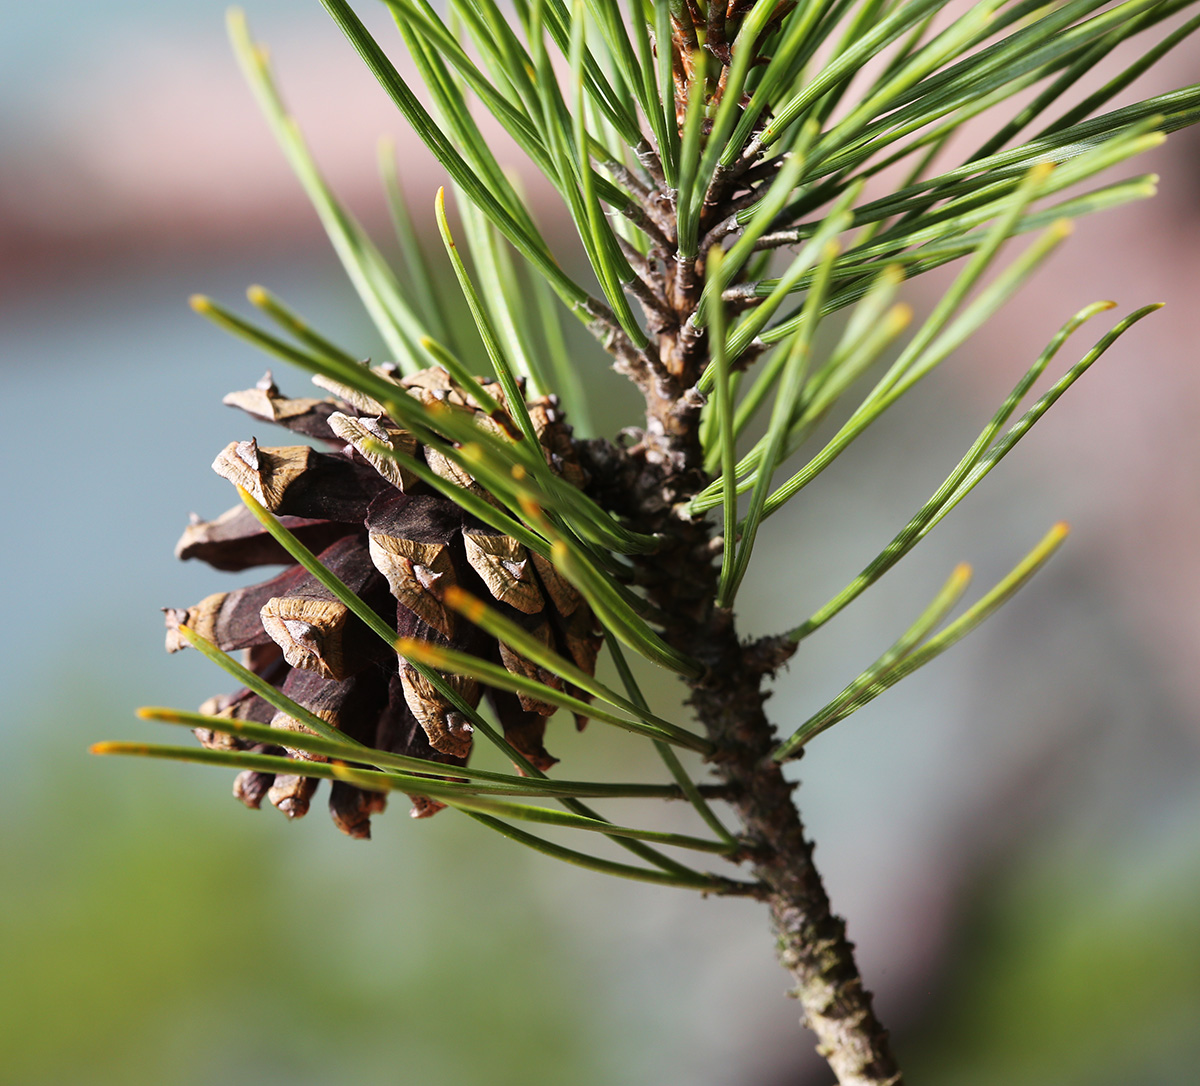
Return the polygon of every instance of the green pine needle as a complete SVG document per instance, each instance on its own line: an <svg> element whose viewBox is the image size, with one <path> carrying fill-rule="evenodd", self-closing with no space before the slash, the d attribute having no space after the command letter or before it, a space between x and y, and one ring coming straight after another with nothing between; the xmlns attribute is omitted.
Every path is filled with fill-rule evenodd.
<svg viewBox="0 0 1200 1086"><path fill-rule="evenodd" d="M846 717L954 645L999 609L1045 564L1064 541L1069 531L1067 524L1059 523L1052 528L1034 550L1007 576L956 621L916 648L918 643L948 609L961 591L953 578L918 621L890 650L831 702L807 721L772 754L778 762L796 756L807 741ZM964 581L970 567L960 567L955 575Z"/></svg>
<svg viewBox="0 0 1200 1086"><path fill-rule="evenodd" d="M372 750L354 742L184 626L179 635L305 730L288 733L288 747L316 760L141 744L104 744L99 750L352 781L364 788L427 793L527 847L598 872L718 893L757 894L761 888L694 870L658 850L664 845L747 858L682 765L675 745L720 762L728 750L649 711L621 646L703 688L725 680L702 646L693 660L660 631L680 631L667 570L677 555L721 555L720 567L695 578L713 597L695 602L696 620L728 622L766 519L792 501L895 403L982 330L1069 234L1071 220L1153 195L1156 177L1111 174L1200 116L1200 84L1111 108L1134 80L1200 28L1190 0L981 0L958 11L942 0L754 0L721 8L669 0L454 0L443 14L428 0L384 0L421 86L418 95L346 0L321 3L453 185L471 270L454 244L440 189L431 223L409 213L392 144L381 141L378 160L402 265L395 271L327 185L240 10L229 12L228 29L241 69L390 357L404 374L441 365L478 410L421 402L392 379L392 366L369 366L261 286L246 295L269 327L198 295L195 310L271 355L361 396L473 480L468 488L437 475L421 455L367 442L473 517L546 559L579 591L604 631L625 692L620 694L528 632L504 610L452 589L444 602L527 661L529 673L517 675L489 659L401 638L249 493L242 500L285 551L414 667L516 767L516 774L481 772ZM1077 379L1154 305L1135 309L1012 422L1068 336L1112 303L1095 303L1071 317L1021 379L935 493L848 585L791 632L763 642L785 650L822 627L898 563L991 472ZM549 780L449 685L454 673L616 726L652 742L676 783L655 785ZM1041 567L1067 533L1058 525L1006 579L938 633L970 577L962 566L903 635L773 753L780 762L973 630ZM563 309L575 316L647 398L647 423L623 457L601 445L578 457L595 485L578 489L554 471L525 400L558 394L576 431L593 433L584 375L594 365L562 328ZM506 133L560 199L579 239L583 270L550 250L526 192L479 110ZM687 798L714 839L611 824L582 803L582 798ZM435 225L500 389L479 377L474 336L453 326L423 239ZM649 866L621 864L556 844L508 824L522 820L606 835ZM154 708L145 717L280 746L277 728ZM904 282L956 262L959 272L923 321L896 295ZM804 450L829 417L838 424L824 445ZM1100 86L1085 79L1132 47ZM1026 238L1006 264L999 254L1018 234ZM721 506L721 529L695 521ZM557 799L563 811L512 801Z"/></svg>

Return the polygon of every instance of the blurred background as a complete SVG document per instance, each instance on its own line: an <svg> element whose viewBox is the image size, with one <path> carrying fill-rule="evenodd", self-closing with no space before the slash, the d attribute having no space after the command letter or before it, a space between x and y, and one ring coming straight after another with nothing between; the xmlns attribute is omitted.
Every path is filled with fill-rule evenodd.
<svg viewBox="0 0 1200 1086"><path fill-rule="evenodd" d="M229 798L230 772L90 758L88 744L106 738L181 739L131 716L137 704L195 705L226 683L195 654L164 655L160 606L185 606L230 582L171 558L189 510L211 518L232 503L227 485L207 469L218 449L251 431L219 398L258 379L265 360L192 315L185 298L198 290L237 306L246 285L261 281L362 356L381 349L235 70L216 0L64 0L52 6L5 2L0 40L0 356L5 620L0 628L0 1084L453 1083L462 1086L677 1083L710 1086L828 1081L797 1021L760 907L605 879L529 854L449 812L415 824L396 801L368 845L343 839L321 812L294 824ZM1200 440L1199 436L1200 138L1185 130L1125 174L1161 170L1159 198L1087 221L1011 307L767 527L741 601L746 633L771 633L801 621L858 571L933 490L1065 316L1097 298L1168 304L1116 346L965 504L867 597L802 646L770 705L785 732L818 708L896 637L961 559L976 565L978 593L995 581L1059 518L1075 527L1067 547L1018 599L962 646L816 742L797 768L799 800L836 908L844 915L910 1081L931 1084L1193 1084L1200 1050ZM315 2L253 0L251 28L270 44L284 89L332 183L382 239L387 229L373 162L380 133L399 141L404 187L420 212L443 180ZM640 744L555 722L546 743L572 772L654 773ZM635 422L633 396L582 339L578 357L603 434ZM1200 40L1180 47L1123 97L1142 97L1189 82L1200 65ZM905 288L918 313L928 312L939 285L933 278ZM545 211L565 260L578 259L564 218ZM1103 331L1097 322L1059 356L1069 364ZM275 367L283 390L302 395L303 377ZM394 43L381 11L362 5L370 25ZM675 692L658 683L658 704L678 712Z"/></svg>

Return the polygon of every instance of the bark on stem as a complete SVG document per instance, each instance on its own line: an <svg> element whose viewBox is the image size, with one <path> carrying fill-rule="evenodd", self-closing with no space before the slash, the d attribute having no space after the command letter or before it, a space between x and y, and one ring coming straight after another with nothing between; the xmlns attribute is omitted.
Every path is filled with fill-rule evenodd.
<svg viewBox="0 0 1200 1086"><path fill-rule="evenodd" d="M754 875L764 885L781 963L791 973L807 1024L841 1086L896 1086L903 1080L857 967L843 921L833 914L792 796L793 789L769 754L778 740L764 710L766 680L787 660L795 646L776 639L748 644L739 642L731 612L714 608L717 574L711 525L680 519L674 510L708 481L703 471L698 406L666 393L684 390L706 362L706 349L684 358L678 338L665 330L659 336L660 369L685 370L685 380L669 390L647 374L639 383L646 398L647 424L640 444L626 453L601 442L591 444L589 462L596 496L642 531L660 533L672 541L656 554L637 558L638 578L649 599L671 619L664 632L668 641L705 665L705 676L693 684L689 701L719 752L711 759L740 821ZM696 283L690 300L693 306L702 284Z"/></svg>
<svg viewBox="0 0 1200 1086"><path fill-rule="evenodd" d="M818 1036L818 1048L844 1086L878 1086L902 1082L885 1030L874 1014L870 993L864 988L842 920L833 914L792 796L792 788L769 755L777 739L764 711L763 681L781 662L779 648L770 641L745 647L738 642L730 614L717 612L703 632L708 649L708 679L695 684L690 701L720 752L715 760L718 774L732 787L733 803L752 849L754 876L771 889L765 897L771 913L778 957L795 981L794 993L804 1009L804 1023ZM701 651L699 639L687 651Z"/></svg>
<svg viewBox="0 0 1200 1086"><path fill-rule="evenodd" d="M895 1086L903 1080L857 967L843 921L833 914L792 796L793 788L769 756L778 739L764 711L766 681L789 657L795 646L779 638L745 644L739 641L731 612L714 608L717 572L713 559L715 541L706 522L681 521L672 510L706 480L694 461L700 450L693 430L681 434L676 413L674 430L660 424L648 427L642 444L626 453L602 442L592 443L585 457L598 498L645 530L664 533L672 542L659 553L638 558L638 578L649 599L672 619L664 631L667 640L705 665L705 677L692 684L689 702L719 751L710 760L739 819L753 874L766 888L762 896L770 910L779 959L795 980L794 994L803 1007L805 1024L816 1034L819 1049L843 1086ZM652 410L659 400L651 395L647 401Z"/></svg>
<svg viewBox="0 0 1200 1086"><path fill-rule="evenodd" d="M792 974L805 1021L842 1086L898 1086L901 1076L858 970L843 921L833 914L792 796L793 789L769 754L778 740L764 710L766 681L789 657L796 647L780 638L745 644L739 641L731 612L715 608L718 572L713 558L721 546L708 522L683 519L675 512L707 483L699 429L701 400L694 387L710 358L706 333L688 324L703 291L703 261L676 254L662 261L661 279L644 284L655 297L653 328L656 344L633 364L608 340L618 364L637 384L645 398L646 422L639 444L625 452L603 442L590 443L585 453L596 498L641 531L660 534L667 542L657 553L634 558L638 579L648 598L668 619L663 632L669 642L706 666L704 677L693 683L689 701L718 751L710 759L742 824L746 853L770 910L780 962ZM711 183L699 225L702 237L732 214L734 203L754 202L759 192L733 177ZM738 199L738 188L751 188Z"/></svg>

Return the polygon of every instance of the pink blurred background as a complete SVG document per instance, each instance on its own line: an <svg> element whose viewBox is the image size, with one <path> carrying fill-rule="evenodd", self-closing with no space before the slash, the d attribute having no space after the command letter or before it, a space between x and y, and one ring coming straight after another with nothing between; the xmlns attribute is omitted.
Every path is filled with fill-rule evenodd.
<svg viewBox="0 0 1200 1086"><path fill-rule="evenodd" d="M210 577L172 562L171 546L190 508L213 516L229 496L205 465L241 429L218 399L255 381L265 363L201 323L184 305L193 289L235 304L244 285L261 280L366 355L377 343L229 55L218 6L204 0L95 6L12 6L0 44L0 367L6 391L4 551L10 619L0 634L4 689L0 935L0 1082L366 1082L822 1082L755 907L606 882L523 854L442 818L411 826L397 811L367 849L341 840L315 818L292 827L235 809L219 773L88 760L85 745L103 737L157 734L129 718L139 702L191 705L221 684L200 662L163 659L157 607L213 591ZM1186 130L1116 176L1161 172L1158 198L1089 219L1003 314L764 532L762 559L742 593L747 633L771 632L799 622L862 566L931 492L1063 319L1091 300L1168 303L1120 342L931 539L853 610L805 645L770 703L782 729L797 725L893 640L959 559L976 563L979 591L999 577L1059 518L1075 528L1064 554L1005 612L962 647L813 745L798 794L836 905L848 918L868 980L917 1082L1191 1083L1200 1049L1200 667L1200 368L1200 133ZM250 7L252 28L271 45L285 93L332 185L381 237L387 225L374 165L379 134L398 141L404 188L420 212L444 179L318 6L271 0ZM607 434L633 422L628 393L582 343L579 360ZM1200 40L1182 45L1121 100L1170 90L1196 78ZM614 766L632 755L609 739L563 732L554 753ZM537 207L566 260L578 260L568 220L530 176ZM905 288L918 314L932 307L941 278ZM363 6L370 26L393 47L383 10ZM1070 363L1102 332L1099 322L1062 355ZM297 944L320 957L320 970L296 958ZM331 916L341 934L313 934Z"/></svg>

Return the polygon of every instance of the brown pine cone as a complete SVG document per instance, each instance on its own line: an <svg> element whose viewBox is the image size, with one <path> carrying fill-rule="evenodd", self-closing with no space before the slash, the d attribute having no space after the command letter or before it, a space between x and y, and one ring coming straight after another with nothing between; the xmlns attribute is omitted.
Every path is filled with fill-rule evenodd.
<svg viewBox="0 0 1200 1086"><path fill-rule="evenodd" d="M470 653L561 689L564 684L443 605L442 593L455 583L481 597L590 674L601 642L595 620L583 599L543 558L484 524L369 445L381 442L422 460L439 476L483 494L483 489L460 468L404 431L370 397L321 378L313 379L333 397L297 399L282 397L268 372L254 389L230 394L224 402L326 445L328 452L307 445L261 448L255 439L232 443L213 462L217 473L243 487L270 510L373 610L404 636ZM430 684L291 558L241 505L208 523L193 518L175 552L229 572L274 563L289 567L267 582L209 596L188 610L166 609L168 651L186 646L177 626L185 624L226 651L244 649L250 669L349 736L377 749L464 766L472 749L472 727ZM533 698L484 687L474 680L448 675L445 680L474 708L486 693L511 745L541 770L554 764L542 741L553 706ZM267 747L199 728L195 734L205 746L289 755L299 762L316 757L287 747L286 733L302 726L246 689L205 702L203 713L271 724L281 732L278 747ZM242 772L233 793L249 807L258 808L264 797L293 819L306 813L318 782L298 767L295 776ZM576 486L584 481L569 431L552 397L528 401L531 418L552 470ZM499 425L439 367L398 380L390 366L375 369L427 404L436 401L475 413L482 425L494 430ZM335 781L328 804L335 824L350 836L369 837L371 814L384 808L385 796ZM427 797L413 796L415 818L433 814L441 805ZM481 378L485 391L505 408L501 386Z"/></svg>

